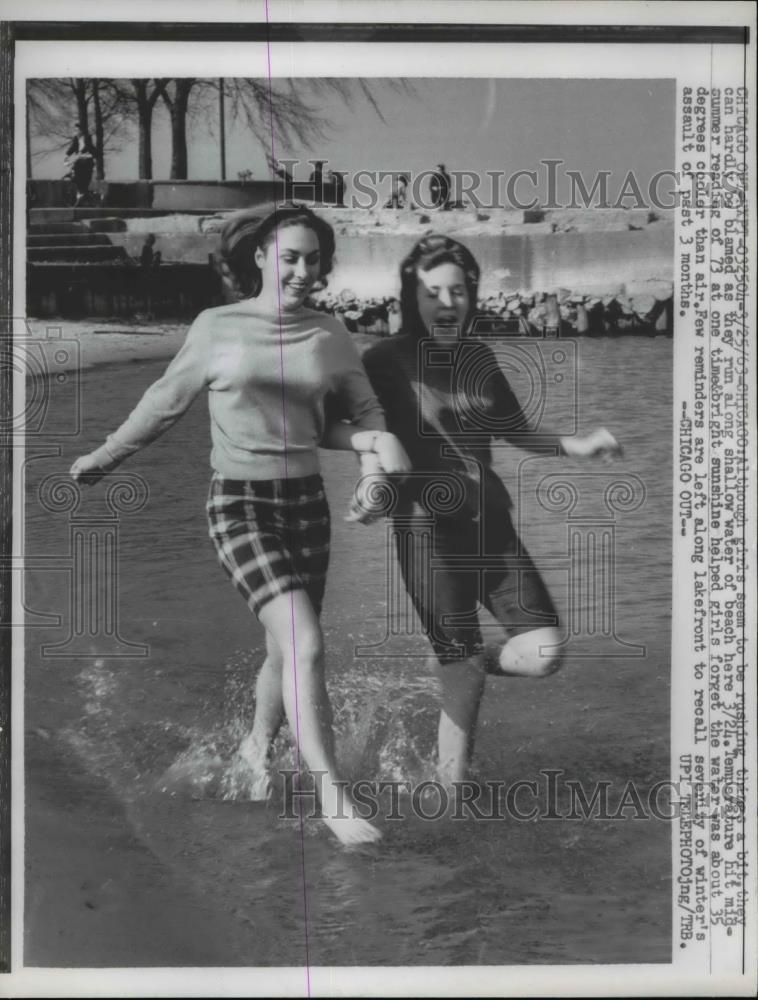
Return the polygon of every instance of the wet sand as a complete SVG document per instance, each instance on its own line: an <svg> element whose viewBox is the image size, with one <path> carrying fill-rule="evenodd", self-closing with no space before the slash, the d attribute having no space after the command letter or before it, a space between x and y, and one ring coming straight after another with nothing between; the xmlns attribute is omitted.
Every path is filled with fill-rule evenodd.
<svg viewBox="0 0 758 1000"><path fill-rule="evenodd" d="M240 928L224 921L222 914L203 909L202 901L178 883L174 874L132 832L125 811L104 782L85 772L60 737L32 732L26 740L26 770L34 778L26 783L27 804L26 869L29 892L26 897L26 926L35 928L25 947L24 965L66 968L91 967L95 955L97 967L218 965L240 952Z"/></svg>
<svg viewBox="0 0 758 1000"><path fill-rule="evenodd" d="M189 328L189 323L131 323L125 320L78 320L58 319L54 320L28 319L28 331L34 339L73 341L78 345L78 352L67 351L65 356L56 357L57 351L45 355L50 373L77 370L86 370L104 364L114 364L172 357L179 349Z"/></svg>

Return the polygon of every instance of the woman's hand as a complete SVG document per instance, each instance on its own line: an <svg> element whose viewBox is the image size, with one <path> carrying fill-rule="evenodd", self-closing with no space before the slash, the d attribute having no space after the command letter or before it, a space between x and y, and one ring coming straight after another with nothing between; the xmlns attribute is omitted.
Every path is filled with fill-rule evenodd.
<svg viewBox="0 0 758 1000"><path fill-rule="evenodd" d="M87 454L76 459L70 469L70 474L76 482L81 482L86 485L93 485L105 476L109 470L105 469L97 463L91 454Z"/></svg>
<svg viewBox="0 0 758 1000"><path fill-rule="evenodd" d="M360 477L356 485L345 521L366 524L371 524L385 516L389 511L391 503L392 489L376 452L364 452L359 454Z"/></svg>
<svg viewBox="0 0 758 1000"><path fill-rule="evenodd" d="M586 435L561 438L561 444L566 455L570 457L593 459L601 459L608 462L623 455L623 449L614 436L606 428L599 428Z"/></svg>
<svg viewBox="0 0 758 1000"><path fill-rule="evenodd" d="M386 473L392 475L400 475L410 472L412 467L411 462L405 450L397 437L389 432L379 432L376 437L373 450L377 457L382 470Z"/></svg>

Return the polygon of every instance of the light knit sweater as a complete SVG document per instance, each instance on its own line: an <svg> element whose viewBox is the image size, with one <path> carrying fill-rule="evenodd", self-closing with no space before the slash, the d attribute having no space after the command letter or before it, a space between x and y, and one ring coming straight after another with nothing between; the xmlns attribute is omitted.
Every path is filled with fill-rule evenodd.
<svg viewBox="0 0 758 1000"><path fill-rule="evenodd" d="M202 312L191 326L184 344L161 378L148 389L127 419L92 456L104 468L111 467L157 438L178 420L203 388L208 388L212 443L211 466L224 477L239 480L291 479L319 472L317 449L324 430L324 405L327 394L333 392L350 422L363 430L385 430L384 418L349 334L338 319L306 308L281 314L264 311L251 299Z"/></svg>

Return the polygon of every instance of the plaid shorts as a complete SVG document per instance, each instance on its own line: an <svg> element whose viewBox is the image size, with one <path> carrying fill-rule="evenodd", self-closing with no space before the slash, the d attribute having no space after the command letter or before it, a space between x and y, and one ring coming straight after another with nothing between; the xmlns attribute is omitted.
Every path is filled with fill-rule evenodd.
<svg viewBox="0 0 758 1000"><path fill-rule="evenodd" d="M262 481L231 480L214 473L211 482L207 506L210 536L222 565L253 612L257 614L266 603L281 594L301 589L306 591L317 614L321 611L329 559L330 535L330 516L322 479L318 474L297 479Z"/></svg>

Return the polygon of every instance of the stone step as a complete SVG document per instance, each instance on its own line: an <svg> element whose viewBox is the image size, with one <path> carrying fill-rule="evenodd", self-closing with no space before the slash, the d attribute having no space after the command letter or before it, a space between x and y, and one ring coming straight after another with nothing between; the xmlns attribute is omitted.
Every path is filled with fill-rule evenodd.
<svg viewBox="0 0 758 1000"><path fill-rule="evenodd" d="M121 233L126 232L128 228L125 219L114 217L103 217L105 218L92 219L88 220L86 224L90 232L95 233Z"/></svg>
<svg viewBox="0 0 758 1000"><path fill-rule="evenodd" d="M30 247L26 255L29 262L36 262L48 261L52 262L101 263L120 261L128 261L129 257L124 248L110 245L104 246L82 245L84 246L52 246Z"/></svg>
<svg viewBox="0 0 758 1000"><path fill-rule="evenodd" d="M38 232L30 233L27 238L27 247L94 246L108 246L112 245L107 235L85 231L78 231L73 233L64 233Z"/></svg>
<svg viewBox="0 0 758 1000"><path fill-rule="evenodd" d="M89 231L87 226L81 222L50 222L46 223L35 223L29 225L27 231L29 235L62 234L85 234Z"/></svg>
<svg viewBox="0 0 758 1000"><path fill-rule="evenodd" d="M157 209L135 208L89 208L33 208L29 210L29 223L33 225L67 222L82 222L92 220L162 217L168 215L177 214L177 210L169 208ZM194 209L181 209L181 215L213 215L217 210L210 208Z"/></svg>

